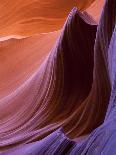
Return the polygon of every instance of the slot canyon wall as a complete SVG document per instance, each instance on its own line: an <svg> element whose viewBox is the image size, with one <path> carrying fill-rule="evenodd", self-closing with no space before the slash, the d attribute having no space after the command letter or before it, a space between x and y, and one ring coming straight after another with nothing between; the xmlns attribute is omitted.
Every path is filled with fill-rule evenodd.
<svg viewBox="0 0 116 155"><path fill-rule="evenodd" d="M98 155L102 154L109 155L115 155L116 151L115 146L116 142L115 138L116 130L115 120L116 114L115 106L116 88L116 32L116 0L79 0L75 1L69 0L42 0L24 0L16 0L0 0L0 86L0 155L25 155L29 154L36 155L62 155L66 154L77 155Z"/></svg>

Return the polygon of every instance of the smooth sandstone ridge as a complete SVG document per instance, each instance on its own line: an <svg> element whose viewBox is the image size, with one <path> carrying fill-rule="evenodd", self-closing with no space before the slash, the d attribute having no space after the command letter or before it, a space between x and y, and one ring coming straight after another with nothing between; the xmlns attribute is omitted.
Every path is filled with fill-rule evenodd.
<svg viewBox="0 0 116 155"><path fill-rule="evenodd" d="M2 21L0 25L4 20L8 21L2 30L2 26L1 28L0 33L2 38L0 44L0 151L0 155L26 155L30 154L37 155L62 155L66 154L75 155L98 155L102 154L109 155L115 155L116 151L115 147L116 143L115 136L116 132L115 117L116 113L115 109L116 83L116 68L115 70L116 60L116 4L115 0L97 1L78 1L73 3L70 1L62 1L46 0L39 3L39 1L30 1L26 0L24 4L21 0L14 3L14 11L11 17L14 16L18 17L16 18L5 17L5 11L1 17ZM24 9L27 6L33 9L32 14L38 11L38 15L42 16L38 10L40 9L44 16L41 18L50 19L52 15L53 24L46 20L40 26L40 19L38 19L37 26L33 25L32 18L28 13L22 11L23 15L19 17L17 13L20 12L19 6ZM103 6L103 2L104 6L99 20L101 9L97 10L96 4ZM11 1L3 1L2 10L6 4L6 6L10 5ZM74 7L66 19L67 13L69 11L70 7L76 5L78 8ZM23 20L23 16L26 20L23 28L19 26ZM31 26L27 26L28 19L25 15L29 15ZM42 10L46 5L46 12L42 11ZM60 27L63 23L66 18L63 28ZM58 10L59 6L64 12ZM53 14L49 12L53 9ZM33 8L38 6L37 10ZM51 27L47 26L47 22ZM38 30L34 27L38 26ZM55 32L49 32L49 30L53 31ZM39 33L41 32L48 32L46 33Z"/></svg>

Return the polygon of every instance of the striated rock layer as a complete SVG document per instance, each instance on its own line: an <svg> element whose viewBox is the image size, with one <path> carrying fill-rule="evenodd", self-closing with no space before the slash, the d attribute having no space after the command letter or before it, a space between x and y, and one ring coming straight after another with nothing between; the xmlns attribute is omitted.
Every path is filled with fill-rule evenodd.
<svg viewBox="0 0 116 155"><path fill-rule="evenodd" d="M0 28L1 26L0 32L0 36L13 35L29 36L35 34L37 34L43 32L49 32L54 31L60 29L68 13L73 6L76 6L76 1L74 0L57 0L59 1L53 0L43 0L45 1L39 0L16 0L18 1L12 0L1 0L0 3Z"/></svg>
<svg viewBox="0 0 116 155"><path fill-rule="evenodd" d="M115 143L115 132L116 128L115 123L115 97L116 95L115 90L116 68L115 70L116 44L116 4L115 0L106 0L98 26L91 16L86 12L81 12L74 8L70 13L61 31L53 32L50 37L45 34L45 36L35 36L19 40L13 39L1 42L0 47L2 52L8 48L11 47L14 52L20 47L22 51L18 53L12 60L8 59L5 63L15 61L16 57L23 57L30 56L27 60L27 66L31 66L24 72L24 71L18 73L19 67L22 65L17 65L17 71L12 76L16 77L15 74L19 74L19 84L14 80L14 86L12 87L13 91L10 91L13 81L9 80L11 82L11 86L6 85L0 88L6 90L1 94L0 105L0 150L2 155L25 155L29 154L38 155L60 154L82 155L86 154L90 155L99 154L111 155L116 154ZM49 51L60 32L60 35L55 44L50 52ZM1 71L4 73L12 74L6 66L6 71ZM47 43L48 37L53 38L50 44ZM41 59L31 67L32 62L36 62L41 56ZM36 53L39 47L43 53ZM27 55L22 53L28 50ZM32 54L37 54L36 60L34 55ZM44 41L46 40L46 44L44 46ZM22 63L21 59L18 63ZM28 74L28 81L26 75ZM24 79L20 78L24 76Z"/></svg>
<svg viewBox="0 0 116 155"><path fill-rule="evenodd" d="M89 7L89 10L87 10L97 21L99 17L100 8L103 6L103 0L93 0L30 0L16 0L0 0L0 37L4 37L9 36L15 37L17 36L18 38L26 36L33 36L34 34L43 33L47 33L53 31L55 31L61 28L70 10L75 6L77 6L79 10L83 11ZM93 6L89 6L93 3L94 2Z"/></svg>

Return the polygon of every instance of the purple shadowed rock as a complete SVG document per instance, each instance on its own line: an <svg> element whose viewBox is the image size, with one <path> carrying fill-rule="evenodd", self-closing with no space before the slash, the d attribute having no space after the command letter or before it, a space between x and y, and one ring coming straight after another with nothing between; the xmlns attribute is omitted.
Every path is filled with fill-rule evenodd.
<svg viewBox="0 0 116 155"><path fill-rule="evenodd" d="M0 133L0 149L2 151L1 155L63 155L67 154L74 155L116 155L116 122L115 124L116 116L116 0L106 0L98 27L90 16L86 12L80 13L75 7L70 13L65 23L60 36L57 41L53 49L36 75L35 82L37 91L34 98L32 100L32 104L35 105L33 114L27 122L21 126L17 127L13 130ZM79 139L77 138L82 136L85 138ZM42 89L40 89L40 83L42 84ZM42 73L42 78L37 78L41 75Z"/></svg>

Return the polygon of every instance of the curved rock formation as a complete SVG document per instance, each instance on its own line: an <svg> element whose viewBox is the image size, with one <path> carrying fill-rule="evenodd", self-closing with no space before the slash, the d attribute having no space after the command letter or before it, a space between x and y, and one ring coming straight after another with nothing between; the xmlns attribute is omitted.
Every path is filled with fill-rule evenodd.
<svg viewBox="0 0 116 155"><path fill-rule="evenodd" d="M82 134L82 126L87 133L89 129L84 128L88 128L89 124L86 126L82 123L86 117L83 114L83 108L87 105L84 102L85 98L87 97L92 86L93 62L93 52L94 42L96 34L96 26L91 18L85 14L81 14L75 9L73 9L68 18L61 33L61 35L53 49L35 75L31 78L17 90L13 93L6 97L1 100L1 108L3 112L0 114L1 122L0 130L1 136L0 140L1 142L14 137L14 140L6 145L19 143L23 143L31 141L31 139L38 139L44 136L49 132L63 125L66 133L72 137ZM23 139L17 137L22 134ZM12 109L17 108L17 112ZM86 22L83 20L86 16ZM93 22L93 26L88 23L92 23ZM81 42L83 42L83 46L81 46ZM94 126L88 121L92 127ZM86 42L84 41L86 37ZM24 136L24 132L25 134L25 139ZM4 109L8 109L7 111ZM15 138L19 138L15 140ZM6 123L4 122L9 121Z"/></svg>
<svg viewBox="0 0 116 155"><path fill-rule="evenodd" d="M115 141L115 95L116 97L115 89L116 89L115 85L116 73L115 69L116 53L116 5L115 0L106 0L98 27L91 16L86 12L81 12L74 8L69 15L60 33L60 35L51 51L49 51L58 35L59 31L50 35L53 37L52 43L44 48L43 40L49 40L45 39L40 40L41 36L36 36L23 39L20 40L14 39L7 41L1 42L1 50L11 46L14 53L18 46L21 46L22 52L28 49L30 56L27 63L28 65L33 63L36 58L31 56L32 49L36 55L38 47L44 52L38 55L37 59L43 56L45 59L40 59L37 64L33 65L31 69L28 69L25 75L30 74L30 78L23 80L19 77L20 81L20 84L16 84L12 92L8 91L6 97L4 94L0 101L0 150L2 155L24 155L28 154L43 155L56 154L60 155L67 154L82 155L86 154L94 155L105 154L107 155L116 153L115 146L116 142ZM19 53L16 55L22 57L23 53ZM37 46L39 41L41 42L41 46ZM28 53L23 56L27 56Z"/></svg>
<svg viewBox="0 0 116 155"><path fill-rule="evenodd" d="M45 1L37 0L24 0L26 1L20 0L16 0L18 1L12 0L3 0L5 1L1 1L0 10L0 28L1 26L0 32L0 36L16 35L21 36L29 36L35 34L48 32L55 31L61 28L64 22L66 17L73 6L76 6L76 1L74 0L57 0L59 1L53 0L43 0Z"/></svg>
<svg viewBox="0 0 116 155"><path fill-rule="evenodd" d="M32 36L35 34L42 33L46 33L54 31L61 29L62 26L69 12L74 6L78 6L79 11L80 10L84 10L91 5L91 3L95 1L96 0L82 0L84 1L78 0L43 0L45 1L37 0L24 0L26 1L20 0L16 0L18 1L12 0L1 0L0 11L0 37L7 37L5 36L17 37ZM97 3L94 6L94 10L89 8L89 12L95 16L99 16L99 6L102 6L103 2L103 0L99 0L102 1Z"/></svg>

